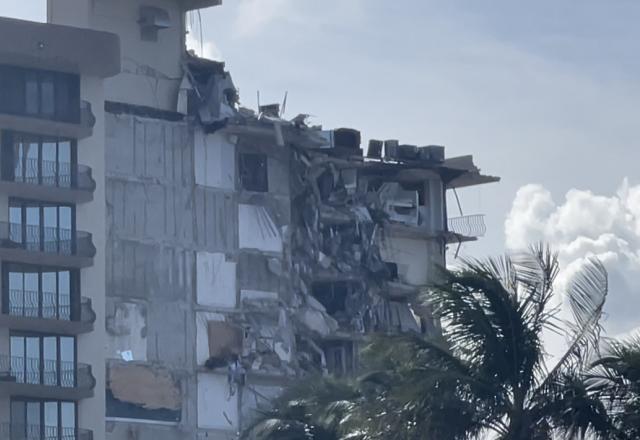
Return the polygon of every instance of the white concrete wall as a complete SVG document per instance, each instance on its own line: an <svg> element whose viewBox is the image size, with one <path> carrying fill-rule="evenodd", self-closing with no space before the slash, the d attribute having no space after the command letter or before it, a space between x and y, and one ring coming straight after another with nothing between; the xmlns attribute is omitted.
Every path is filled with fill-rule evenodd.
<svg viewBox="0 0 640 440"><path fill-rule="evenodd" d="M198 385L198 428L203 429L211 429L236 432L238 428L239 419L238 394L230 395L229 388L226 375L220 375L208 373L199 373L197 377Z"/></svg>
<svg viewBox="0 0 640 440"><path fill-rule="evenodd" d="M283 249L282 233L281 232L265 208L260 206L241 204L239 206L239 245L240 249L255 249L268 252L281 253Z"/></svg>
<svg viewBox="0 0 640 440"><path fill-rule="evenodd" d="M221 253L216 253L198 252L196 256L197 261L196 266L196 270L197 300L198 304L212 307L231 308L236 307L236 262L226 261L226 256Z"/></svg>
<svg viewBox="0 0 640 440"><path fill-rule="evenodd" d="M228 139L228 137L218 132L211 134L205 134L203 131L196 129L194 136L194 154L195 176L196 184L216 188L231 190L235 189L236 170L235 157L235 144Z"/></svg>
<svg viewBox="0 0 640 440"><path fill-rule="evenodd" d="M128 103L175 111L177 102L177 95L182 76L181 59L185 46L185 19L177 0L49 0L49 21L53 23L72 25L106 31L118 34L121 41L122 73L105 81L106 100ZM159 7L168 11L172 27L159 31L158 42L143 41L140 34L139 11L141 5Z"/></svg>

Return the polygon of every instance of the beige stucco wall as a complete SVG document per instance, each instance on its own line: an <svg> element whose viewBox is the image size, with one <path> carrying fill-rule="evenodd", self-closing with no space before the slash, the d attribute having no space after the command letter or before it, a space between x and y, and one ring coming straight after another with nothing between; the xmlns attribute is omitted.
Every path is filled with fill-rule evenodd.
<svg viewBox="0 0 640 440"><path fill-rule="evenodd" d="M81 401L78 408L79 426L84 429L91 429L94 434L94 440L104 440L105 436L104 416L105 412L105 352L106 348L105 325L105 237L106 233L105 220L106 215L104 167L105 159L104 96L102 81L96 78L83 77L81 84L81 96L92 104L96 118L93 136L78 143L78 162L92 167L93 176L97 184L93 202L78 205L76 211L77 230L92 232L94 245L97 250L92 267L81 270L81 295L91 298L96 317L94 332L78 336L78 362L91 364L96 382L93 398Z"/></svg>
<svg viewBox="0 0 640 440"><path fill-rule="evenodd" d="M178 88L182 78L181 59L185 45L185 18L179 1L175 0L49 0L48 6L49 10L48 17L50 22L90 28L112 32L120 36L121 46L122 66L121 73L105 81L105 95L107 100L146 106L168 110L176 110ZM169 14L172 27L159 31L157 42L142 41L138 22L141 5L154 6L165 9Z"/></svg>

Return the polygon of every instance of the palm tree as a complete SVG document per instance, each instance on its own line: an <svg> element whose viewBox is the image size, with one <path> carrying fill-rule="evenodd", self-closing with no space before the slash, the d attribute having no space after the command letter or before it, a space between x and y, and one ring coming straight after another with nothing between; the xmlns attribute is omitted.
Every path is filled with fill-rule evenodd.
<svg viewBox="0 0 640 440"><path fill-rule="evenodd" d="M295 439L326 440L396 440L462 440L484 438L504 440L551 440L557 433L566 439L607 438L616 431L600 398L601 394L584 376L585 368L596 352L600 333L600 319L607 292L607 274L600 262L594 259L587 262L563 293L572 315L566 323L559 319L554 290L558 267L557 256L541 245L525 254L484 261L466 261L460 269L444 272L442 282L424 292L424 299L442 322L443 333L425 338L419 335L375 336L363 352L364 375L354 382L312 381L288 391L276 404L273 411L264 415L248 432L245 438L264 440ZM552 362L544 348L544 334L549 331L563 331L567 336L567 350Z"/></svg>
<svg viewBox="0 0 640 440"><path fill-rule="evenodd" d="M558 434L565 438L609 438L614 429L598 393L584 377L585 368L597 349L600 331L600 319L607 292L607 273L597 259L588 261L563 293L573 317L565 323L558 319L558 307L554 306L554 285L558 270L557 256L541 245L523 255L478 261L466 261L460 269L446 272L442 283L425 293L425 298L443 324L443 337L428 339L404 336L377 338L366 350L368 366L378 370L368 376L387 398L403 409L403 422L410 421L423 439L473 439L481 437L504 440L548 440ZM545 354L544 333L559 330L567 334L568 348L554 361ZM374 420L380 429L396 423L393 417Z"/></svg>
<svg viewBox="0 0 640 440"><path fill-rule="evenodd" d="M361 402L362 396L354 382L323 377L308 377L301 381L296 383L285 391L281 396L274 401L271 409L260 413L256 420L242 433L242 438L246 440L360 440L357 430L349 421L355 413L354 407Z"/></svg>
<svg viewBox="0 0 640 440"><path fill-rule="evenodd" d="M622 439L640 439L640 334L626 341L610 341L606 350L602 357L592 364L589 374L589 379L593 388L597 389L601 399L608 404L609 411L618 431L618 437Z"/></svg>

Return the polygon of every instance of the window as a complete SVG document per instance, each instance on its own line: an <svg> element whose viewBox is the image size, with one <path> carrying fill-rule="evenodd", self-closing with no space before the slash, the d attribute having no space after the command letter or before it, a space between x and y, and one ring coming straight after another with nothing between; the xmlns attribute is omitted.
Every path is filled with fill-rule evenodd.
<svg viewBox="0 0 640 440"><path fill-rule="evenodd" d="M60 268L49 268L24 264L8 263L3 266L3 284L4 288L3 303L3 312L13 316L65 320L79 320L79 271Z"/></svg>
<svg viewBox="0 0 640 440"><path fill-rule="evenodd" d="M33 439L62 440L78 440L77 431L77 408L74 402L48 400L30 400L15 398L11 400L11 438L28 440Z"/></svg>
<svg viewBox="0 0 640 440"><path fill-rule="evenodd" d="M10 338L11 362L11 375L19 383L66 387L75 387L77 382L76 377L76 351L75 338L66 336L48 336L23 333L12 333Z"/></svg>
<svg viewBox="0 0 640 440"><path fill-rule="evenodd" d="M6 113L24 115L67 122L77 123L80 119L80 81L78 75L58 72L36 70L10 66L0 65L0 111Z"/></svg>
<svg viewBox="0 0 640 440"><path fill-rule="evenodd" d="M1 156L3 180L68 188L77 186L77 149L76 142L68 139L50 138L6 131L2 133L2 145Z"/></svg>
<svg viewBox="0 0 640 440"><path fill-rule="evenodd" d="M10 199L9 205L10 231L10 240L28 250L49 252L70 255L75 254L75 208L71 205L61 205L42 202L17 199Z"/></svg>
<svg viewBox="0 0 640 440"><path fill-rule="evenodd" d="M268 192L268 178L267 157L263 154L257 154L241 153L239 156L239 171L242 188L247 191L264 192Z"/></svg>

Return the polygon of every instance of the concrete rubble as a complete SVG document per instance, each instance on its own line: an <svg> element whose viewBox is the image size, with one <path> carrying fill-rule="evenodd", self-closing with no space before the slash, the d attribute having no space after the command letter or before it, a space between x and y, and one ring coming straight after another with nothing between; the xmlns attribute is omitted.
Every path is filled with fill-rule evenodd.
<svg viewBox="0 0 640 440"><path fill-rule="evenodd" d="M246 296L242 298L242 313L226 316L229 322L210 325L211 356L206 365L212 369L239 361L248 372L301 376L312 371L327 371L322 347L334 339L354 343L369 332L423 332L437 327L428 312L412 304L419 289L401 282L380 253L391 224L417 228L427 223L417 184L427 176L438 176L442 181L471 173L482 176L472 162L456 161L449 167L442 147L401 145L396 141L370 141L368 158L363 156L360 131L346 128L330 130L308 124L308 115L299 115L289 120L281 117L279 105L262 106L258 112L239 106L238 94L229 73L224 70L224 64L189 56L184 64L184 75L178 107L201 125L206 133L222 133L239 143L246 142L264 146L268 154L286 155L290 165L290 212L285 214L275 201L266 197L256 197L250 202L262 208L254 214L253 230L267 229L259 233L277 235L282 242L282 256L266 259L266 270L286 284L286 293L279 296ZM230 325L245 329L241 355L237 333L228 330ZM425 228L444 247L448 238ZM440 230L446 232L446 226L440 224ZM230 373L229 380L239 380ZM380 157L384 147L385 158Z"/></svg>
<svg viewBox="0 0 640 440"><path fill-rule="evenodd" d="M476 239L448 228L445 190L496 180L481 173L470 157L446 159L443 147L406 145L394 140L370 140L365 154L360 131L350 128L324 129L311 123L308 115L285 118L278 104L263 105L256 111L241 106L237 89L224 64L186 54L174 112L120 103L105 104L108 157L106 165L107 235L107 281L106 324L108 357L107 412L110 417L176 423L185 428L179 438L192 438L188 426L230 438L293 379L316 373L347 377L358 370L358 351L368 333L438 332L430 310L415 299L422 287L436 279L445 261L446 245ZM169 397L164 402L154 393L132 393L137 382L151 384ZM135 429L131 423L120 422L114 430Z"/></svg>

